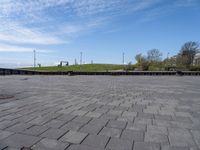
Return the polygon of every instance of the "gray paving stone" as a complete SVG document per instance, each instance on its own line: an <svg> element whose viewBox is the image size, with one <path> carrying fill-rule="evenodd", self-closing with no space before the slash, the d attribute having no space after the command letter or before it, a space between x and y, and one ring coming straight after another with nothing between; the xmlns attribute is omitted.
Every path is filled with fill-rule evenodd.
<svg viewBox="0 0 200 150"><path fill-rule="evenodd" d="M195 142L194 142L192 137L189 131L185 129L177 128L170 128L168 129L169 133L169 137L170 145L173 146L180 146L184 147L187 146L191 146L195 145Z"/></svg>
<svg viewBox="0 0 200 150"><path fill-rule="evenodd" d="M59 129L49 128L51 129L49 129L40 135L40 137L45 137L49 139L55 139L55 140L59 138L67 132Z"/></svg>
<svg viewBox="0 0 200 150"><path fill-rule="evenodd" d="M95 125L104 126L108 123L108 119L92 119L89 123L89 124L97 126Z"/></svg>
<svg viewBox="0 0 200 150"><path fill-rule="evenodd" d="M147 142L149 142L160 143L165 145L169 145L168 137L166 135L162 134L155 133L151 132L147 132L146 134L145 132L145 137L144 141Z"/></svg>
<svg viewBox="0 0 200 150"><path fill-rule="evenodd" d="M89 107L83 107L79 110L86 111L93 111L97 108L95 107L91 107L87 106Z"/></svg>
<svg viewBox="0 0 200 150"><path fill-rule="evenodd" d="M47 134L49 138L59 139L63 137L61 130L66 133L70 130L74 130L78 132L85 132L86 134L98 136L102 133L108 138L115 136L122 140L123 132L119 129L115 131L111 130L105 131L111 123L107 122L117 121L128 122L128 124L124 130L138 131L146 134L145 141L152 141L150 145L158 143L163 147L168 145L168 149L180 149L199 150L200 120L199 98L200 96L200 78L183 76L185 77L149 76L129 76L125 77L99 76L76 76L72 77L64 76L2 76L2 80L0 80L0 94L9 93L15 95L12 100L1 101L0 108L0 130L4 132L10 130L13 132L20 132L20 135L29 135L23 132L30 129L26 124L36 125L41 127L38 131L38 134L41 129L42 134ZM82 144L74 146L80 149L99 149L96 147L92 147L88 145L83 146ZM5 134L1 134L2 138L1 143L15 135ZM79 119L72 121L77 116L84 118L89 116L92 120ZM57 131L46 130L42 132L43 127L52 127ZM8 149L21 149L12 146ZM169 143L166 142L168 137ZM146 142L141 142L145 145ZM68 149L73 146L73 143ZM147 147L152 149L151 146ZM129 137L127 133L126 137ZM22 79L29 78L26 80Z"/></svg>
<svg viewBox="0 0 200 150"><path fill-rule="evenodd" d="M190 118L187 116L188 117L178 116L172 116L172 120L175 121L182 122L191 123L192 122Z"/></svg>
<svg viewBox="0 0 200 150"><path fill-rule="evenodd" d="M5 139L6 140L1 141L1 143L14 148L30 147L39 141L40 141L41 138L33 136L20 134L14 134L16 135L12 135Z"/></svg>
<svg viewBox="0 0 200 150"><path fill-rule="evenodd" d="M169 115L162 115L156 114L155 117L155 119L166 120L171 121L172 119L173 118Z"/></svg>
<svg viewBox="0 0 200 150"><path fill-rule="evenodd" d="M110 110L115 108L115 106L107 105L103 105L103 106L99 108L108 110L109 109Z"/></svg>
<svg viewBox="0 0 200 150"><path fill-rule="evenodd" d="M169 115L173 116L174 114L174 109L170 109L166 110L162 110L158 112L160 115Z"/></svg>
<svg viewBox="0 0 200 150"><path fill-rule="evenodd" d="M119 116L117 119L117 121L131 122L133 122L134 118L135 117L130 117L126 116L128 117Z"/></svg>
<svg viewBox="0 0 200 150"><path fill-rule="evenodd" d="M191 132L197 145L198 145L199 150L200 148L200 131L198 130L191 130Z"/></svg>
<svg viewBox="0 0 200 150"><path fill-rule="evenodd" d="M67 131L70 130L77 131L82 127L85 125L83 123L73 122L72 121L68 123L61 127L60 129Z"/></svg>
<svg viewBox="0 0 200 150"><path fill-rule="evenodd" d="M79 116L83 116L89 111L76 110L71 113L73 115Z"/></svg>
<svg viewBox="0 0 200 150"><path fill-rule="evenodd" d="M118 110L112 110L112 109L108 111L108 114L117 115L118 116L122 115L122 112L124 111Z"/></svg>
<svg viewBox="0 0 200 150"><path fill-rule="evenodd" d="M128 107L124 106L118 106L114 108L114 110L118 110L127 111L128 109ZM120 105L122 105L121 102Z"/></svg>
<svg viewBox="0 0 200 150"><path fill-rule="evenodd" d="M74 131L70 131L64 135L60 140L64 142L67 142L76 144L80 144L85 138L88 134Z"/></svg>
<svg viewBox="0 0 200 150"><path fill-rule="evenodd" d="M134 105L128 110L138 112L143 112L143 109L147 106L143 105L136 105L138 104Z"/></svg>
<svg viewBox="0 0 200 150"><path fill-rule="evenodd" d="M19 122L16 121L4 120L0 122L0 129L4 129L12 126L13 125L14 125Z"/></svg>
<svg viewBox="0 0 200 150"><path fill-rule="evenodd" d="M191 150L199 150L199 148L195 146L193 146L188 148Z"/></svg>
<svg viewBox="0 0 200 150"><path fill-rule="evenodd" d="M154 118L154 115L150 113L147 113L139 112L138 115L139 118L152 119Z"/></svg>
<svg viewBox="0 0 200 150"><path fill-rule="evenodd" d="M32 127L22 132L25 134L36 136L38 136L43 133L50 128L43 126L32 126Z"/></svg>
<svg viewBox="0 0 200 150"><path fill-rule="evenodd" d="M138 124L151 125L152 125L152 119L140 118L136 117L138 118L135 118L134 123Z"/></svg>
<svg viewBox="0 0 200 150"><path fill-rule="evenodd" d="M103 127L104 126L95 125L87 124L81 128L80 131L80 132L94 134L98 134Z"/></svg>
<svg viewBox="0 0 200 150"><path fill-rule="evenodd" d="M144 133L147 129L146 130L147 126L148 125L143 124L131 123L129 121L126 127L126 129L138 131L143 131Z"/></svg>
<svg viewBox="0 0 200 150"><path fill-rule="evenodd" d="M53 128L60 128L62 126L66 123L66 121L62 121L54 119L50 121L43 125L45 126Z"/></svg>
<svg viewBox="0 0 200 150"><path fill-rule="evenodd" d="M87 136L85 140L84 140L82 144L87 145L98 148L100 148L104 149L107 143L108 143L109 137L102 136L98 135L91 135Z"/></svg>
<svg viewBox="0 0 200 150"><path fill-rule="evenodd" d="M13 134L15 133L7 131L0 130L0 141L8 137Z"/></svg>
<svg viewBox="0 0 200 150"><path fill-rule="evenodd" d="M109 110L110 109L106 109L98 108L96 109L92 112L101 113L99 114L104 114L108 112Z"/></svg>
<svg viewBox="0 0 200 150"><path fill-rule="evenodd" d="M37 150L64 150L70 145L67 143L63 143L56 140L50 139L45 139L47 138L43 139L35 145L32 146L32 149Z"/></svg>
<svg viewBox="0 0 200 150"><path fill-rule="evenodd" d="M160 109L161 108L154 107L156 108L149 106L151 107L146 106L148 107L142 111L145 113L157 114Z"/></svg>
<svg viewBox="0 0 200 150"><path fill-rule="evenodd" d="M125 111L124 111L122 115L124 117L133 117L133 118L137 116L137 112Z"/></svg>
<svg viewBox="0 0 200 150"><path fill-rule="evenodd" d="M133 145L133 141L125 140L123 140L115 138L111 138L107 146L106 145L106 149L111 150L132 150Z"/></svg>
<svg viewBox="0 0 200 150"><path fill-rule="evenodd" d="M124 129L126 126L127 122L121 121L110 120L107 125L107 127L115 128Z"/></svg>
<svg viewBox="0 0 200 150"><path fill-rule="evenodd" d="M119 117L117 115L109 114L105 114L101 116L100 119L111 120L115 120Z"/></svg>
<svg viewBox="0 0 200 150"><path fill-rule="evenodd" d="M86 114L87 117L98 118L101 116L101 113L94 112L90 112Z"/></svg>
<svg viewBox="0 0 200 150"><path fill-rule="evenodd" d="M126 130L125 129L122 133L121 138L125 140L134 141L140 142L144 141L144 133L140 131Z"/></svg>
<svg viewBox="0 0 200 150"><path fill-rule="evenodd" d="M68 114L64 114L62 115L57 118L56 119L68 122L69 121L73 120L76 116Z"/></svg>
<svg viewBox="0 0 200 150"><path fill-rule="evenodd" d="M27 123L29 123L35 125L42 125L50 121L51 120L53 119L46 117L40 117L42 116L38 117L34 119Z"/></svg>
<svg viewBox="0 0 200 150"><path fill-rule="evenodd" d="M95 148L90 146L82 145L72 145L68 148L66 149L69 150L105 150L103 149Z"/></svg>
<svg viewBox="0 0 200 150"><path fill-rule="evenodd" d="M12 121L13 120L21 117L23 115L19 114L10 114L8 115L3 117L4 119Z"/></svg>
<svg viewBox="0 0 200 150"><path fill-rule="evenodd" d="M147 132L150 133L157 134L161 134L168 135L167 128L166 127L162 127L158 126L148 125L147 128Z"/></svg>
<svg viewBox="0 0 200 150"><path fill-rule="evenodd" d="M139 142L135 142L134 145L134 149L132 150L160 150L160 145L158 144L153 143Z"/></svg>
<svg viewBox="0 0 200 150"><path fill-rule="evenodd" d="M93 119L90 117L83 116L80 116L76 117L76 118L72 120L74 122L86 124L87 123L91 120Z"/></svg>
<svg viewBox="0 0 200 150"><path fill-rule="evenodd" d="M100 131L99 135L107 136L110 137L114 137L119 138L121 134L122 130L121 129L111 128L105 127Z"/></svg>
<svg viewBox="0 0 200 150"><path fill-rule="evenodd" d="M8 147L4 150L19 150L19 149L11 147Z"/></svg>
<svg viewBox="0 0 200 150"><path fill-rule="evenodd" d="M34 115L25 115L27 116L23 116L15 120L23 123L27 123L36 118L38 117Z"/></svg>
<svg viewBox="0 0 200 150"><path fill-rule="evenodd" d="M171 121L163 120L159 120L155 119L154 121L153 119L153 125L157 126L166 127L175 127L173 126Z"/></svg>
<svg viewBox="0 0 200 150"><path fill-rule="evenodd" d="M31 127L33 125L30 124L22 123L18 123L10 127L5 129L5 130L17 133L19 133Z"/></svg>
<svg viewBox="0 0 200 150"><path fill-rule="evenodd" d="M6 144L0 143L0 149L2 150L7 149L8 146Z"/></svg>
<svg viewBox="0 0 200 150"><path fill-rule="evenodd" d="M188 147L184 147L170 146L162 146L162 149L160 150L190 150L190 148Z"/></svg>
<svg viewBox="0 0 200 150"><path fill-rule="evenodd" d="M43 116L43 117L52 118L50 119L55 119L62 115L61 113L55 113L53 109L57 110L56 111L60 109L58 108L52 108L52 110L49 110L51 111Z"/></svg>

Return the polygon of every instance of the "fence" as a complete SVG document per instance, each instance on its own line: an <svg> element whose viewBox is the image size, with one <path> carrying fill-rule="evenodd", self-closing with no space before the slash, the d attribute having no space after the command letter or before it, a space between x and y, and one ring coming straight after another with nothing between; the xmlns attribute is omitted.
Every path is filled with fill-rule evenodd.
<svg viewBox="0 0 200 150"><path fill-rule="evenodd" d="M111 75L115 76L124 75L141 75L146 76L144 75L153 76L172 76L176 75L193 76L200 76L200 71L141 71L123 72L75 72L71 71L65 72L46 72L30 71L24 70L10 69L6 69L0 68L0 75Z"/></svg>

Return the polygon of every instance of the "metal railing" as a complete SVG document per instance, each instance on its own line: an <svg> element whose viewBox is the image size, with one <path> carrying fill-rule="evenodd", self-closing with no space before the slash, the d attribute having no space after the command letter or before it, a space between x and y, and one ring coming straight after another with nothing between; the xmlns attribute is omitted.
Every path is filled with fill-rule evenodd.
<svg viewBox="0 0 200 150"><path fill-rule="evenodd" d="M115 76L130 75L134 75L153 76L172 76L176 75L185 76L200 76L200 71L141 71L123 72L75 72L71 71L65 72L48 72L32 71L22 70L14 69L10 69L0 68L0 75L111 75Z"/></svg>

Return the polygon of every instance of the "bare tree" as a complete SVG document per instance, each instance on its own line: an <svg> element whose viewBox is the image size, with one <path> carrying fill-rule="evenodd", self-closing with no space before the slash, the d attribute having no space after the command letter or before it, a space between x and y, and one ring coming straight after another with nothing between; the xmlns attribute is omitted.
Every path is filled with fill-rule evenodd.
<svg viewBox="0 0 200 150"><path fill-rule="evenodd" d="M190 41L191 42L186 42L181 48L180 53L179 55L181 56L182 64L185 65L192 65L193 63L194 58L196 54L200 51L199 49L199 45L200 46L198 42Z"/></svg>
<svg viewBox="0 0 200 150"><path fill-rule="evenodd" d="M136 62L140 64L144 59L144 56L140 53L141 54L137 54L135 57L135 60L138 61Z"/></svg>
<svg viewBox="0 0 200 150"><path fill-rule="evenodd" d="M156 62L161 61L162 57L162 53L157 49L151 49L153 50L149 50L147 53L147 57L148 61L152 62Z"/></svg>

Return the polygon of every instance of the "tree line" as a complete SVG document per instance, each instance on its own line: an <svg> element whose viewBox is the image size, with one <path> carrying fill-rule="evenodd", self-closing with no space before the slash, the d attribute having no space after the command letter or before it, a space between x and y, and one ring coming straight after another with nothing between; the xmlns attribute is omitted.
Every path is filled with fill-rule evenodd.
<svg viewBox="0 0 200 150"><path fill-rule="evenodd" d="M136 68L139 70L145 70L160 71L181 70L185 70L200 71L200 54L199 57L195 58L200 51L200 46L199 42L190 41L183 44L183 45L179 51L178 54L169 58L168 55L166 59L162 59L163 54L162 53L159 49L152 49L148 51L146 55L141 54L141 53L136 55L135 58L137 62L135 65L135 69ZM196 63L195 61L196 59Z"/></svg>

